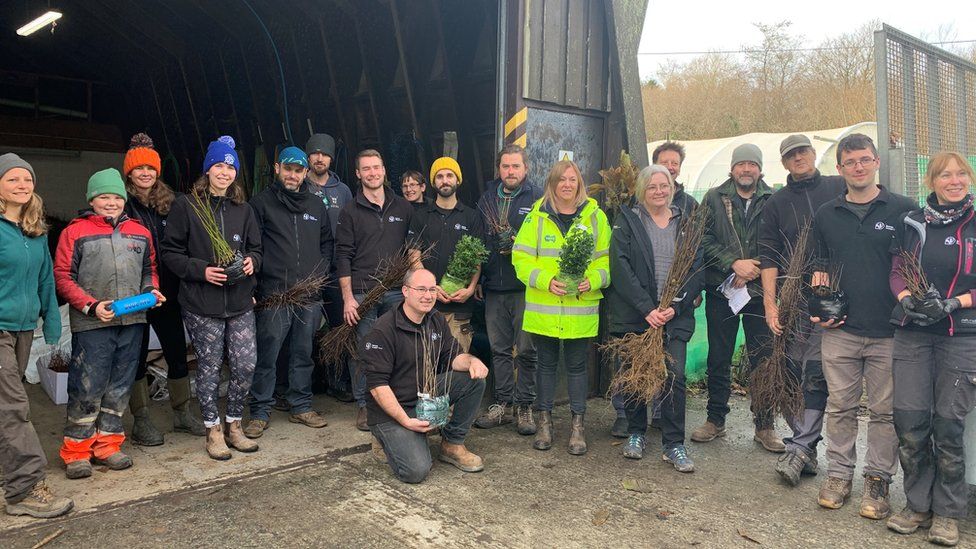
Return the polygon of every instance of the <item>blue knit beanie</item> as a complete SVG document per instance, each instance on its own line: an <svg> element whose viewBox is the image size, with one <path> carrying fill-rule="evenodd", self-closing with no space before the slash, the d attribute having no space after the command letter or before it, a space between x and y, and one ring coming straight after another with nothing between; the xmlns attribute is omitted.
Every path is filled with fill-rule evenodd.
<svg viewBox="0 0 976 549"><path fill-rule="evenodd" d="M203 163L203 173L207 173L212 166L218 163L224 163L239 170L240 165L238 156L235 150L236 145L234 139L230 136L224 135L209 144Z"/></svg>
<svg viewBox="0 0 976 549"><path fill-rule="evenodd" d="M305 152L294 146L286 147L280 152L278 162L280 164L294 164L299 165L307 169L309 167L308 158Z"/></svg>

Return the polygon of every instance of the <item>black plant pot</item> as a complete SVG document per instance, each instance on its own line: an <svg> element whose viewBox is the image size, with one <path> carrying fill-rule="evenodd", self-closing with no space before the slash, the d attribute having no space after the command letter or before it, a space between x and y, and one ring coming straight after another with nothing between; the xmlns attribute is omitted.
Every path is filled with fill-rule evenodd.
<svg viewBox="0 0 976 549"><path fill-rule="evenodd" d="M223 267L227 280L223 283L228 286L234 285L247 277L244 271L244 256L239 252L235 252L234 259L232 262Z"/></svg>
<svg viewBox="0 0 976 549"><path fill-rule="evenodd" d="M834 321L843 319L848 314L849 304L846 294L842 291L831 292L828 290L821 290L815 289L813 293L808 300L808 309L810 316L819 318L823 321L835 320Z"/></svg>
<svg viewBox="0 0 976 549"><path fill-rule="evenodd" d="M940 318L944 316L943 307L943 300L940 292L932 286L926 293L924 299L920 300L913 298L915 305L915 311L926 315L932 318Z"/></svg>

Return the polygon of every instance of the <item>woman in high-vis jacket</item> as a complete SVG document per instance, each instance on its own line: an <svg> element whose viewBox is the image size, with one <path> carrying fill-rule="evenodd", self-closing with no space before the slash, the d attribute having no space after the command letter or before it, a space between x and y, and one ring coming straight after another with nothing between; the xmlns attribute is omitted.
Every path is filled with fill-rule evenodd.
<svg viewBox="0 0 976 549"><path fill-rule="evenodd" d="M513 247L512 260L517 276L526 286L526 304L522 328L533 337L538 356L536 409L540 412L534 448L547 451L552 445L552 424L551 417L561 348L565 364L572 417L572 429L568 448L569 454L582 455L587 451L583 423L588 388L587 371L588 348L592 338L597 335L599 323L599 303L603 296L602 289L609 285L609 246L611 231L606 216L593 199L588 198L579 168L572 161L560 161L553 166L546 180L543 197L533 207L520 228ZM566 284L557 280L559 269L558 262L566 235L573 226L579 226L594 238L594 249L582 280L571 294L567 294Z"/></svg>
<svg viewBox="0 0 976 549"><path fill-rule="evenodd" d="M964 420L976 403L976 364L972 358L976 353L976 288L976 216L973 205L973 170L961 154L942 152L929 161L925 182L932 191L923 207L909 212L898 230L895 251L911 254L918 261L929 285L939 292L937 296L930 292L921 302L911 296L903 255L895 255L890 279L891 290L898 299L891 320L896 326L893 345L894 424L897 435L907 503L905 509L888 520L887 528L902 534L911 534L920 527L929 528L928 541L942 545L957 545L959 537L957 521L966 517L968 488L965 476Z"/></svg>

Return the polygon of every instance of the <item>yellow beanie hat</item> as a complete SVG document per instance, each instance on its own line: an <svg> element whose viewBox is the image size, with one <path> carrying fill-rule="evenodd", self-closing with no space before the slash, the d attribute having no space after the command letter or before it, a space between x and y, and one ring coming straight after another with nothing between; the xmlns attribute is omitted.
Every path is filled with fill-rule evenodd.
<svg viewBox="0 0 976 549"><path fill-rule="evenodd" d="M456 175L459 185L462 181L462 175L460 167L457 161L450 157L440 157L433 162L430 171L430 178L429 180L432 185L434 184L435 176L439 171L446 169L451 170Z"/></svg>

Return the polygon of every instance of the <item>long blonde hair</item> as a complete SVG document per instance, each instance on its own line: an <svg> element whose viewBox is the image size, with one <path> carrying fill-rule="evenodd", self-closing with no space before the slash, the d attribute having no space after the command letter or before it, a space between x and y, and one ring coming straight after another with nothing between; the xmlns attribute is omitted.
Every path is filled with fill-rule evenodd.
<svg viewBox="0 0 976 549"><path fill-rule="evenodd" d="M556 195L555 190L556 186L559 182L560 178L567 169L573 169L576 173L578 181L578 186L574 204L578 207L587 201L588 196L582 174L577 165L573 161L563 160L555 163L551 169L546 179L542 201L542 205L554 208Z"/></svg>
<svg viewBox="0 0 976 549"><path fill-rule="evenodd" d="M37 237L46 234L48 230L43 207L43 200L36 192L32 192L32 195L28 202L24 205L21 211L20 227L23 233L29 237ZM6 213L6 201L0 198L0 214Z"/></svg>

